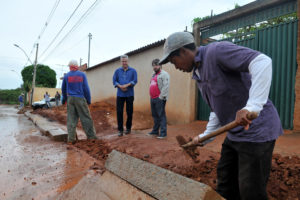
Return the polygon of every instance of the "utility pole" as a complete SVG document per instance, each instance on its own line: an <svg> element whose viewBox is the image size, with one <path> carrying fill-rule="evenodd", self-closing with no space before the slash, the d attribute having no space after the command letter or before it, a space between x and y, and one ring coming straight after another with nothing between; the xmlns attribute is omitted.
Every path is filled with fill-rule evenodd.
<svg viewBox="0 0 300 200"><path fill-rule="evenodd" d="M38 51L39 43L37 43L36 46L36 54L34 66L33 78L32 83L32 88L31 99L30 101L32 102L30 102L32 106L32 104L34 93L35 86L36 74L37 63Z"/></svg>
<svg viewBox="0 0 300 200"><path fill-rule="evenodd" d="M82 62L82 58L80 58L80 65L78 66L81 66Z"/></svg>
<svg viewBox="0 0 300 200"><path fill-rule="evenodd" d="M92 38L92 34L90 32L88 36L89 38L89 42L88 55L88 63L87 68L89 68L90 64L90 43Z"/></svg>

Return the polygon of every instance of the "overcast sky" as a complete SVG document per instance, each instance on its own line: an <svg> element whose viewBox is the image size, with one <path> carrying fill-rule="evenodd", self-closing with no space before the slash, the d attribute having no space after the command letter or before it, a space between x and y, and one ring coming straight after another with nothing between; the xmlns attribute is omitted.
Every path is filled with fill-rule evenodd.
<svg viewBox="0 0 300 200"><path fill-rule="evenodd" d="M1 11L0 16L0 89L13 89L18 87L22 84L21 75L20 73L24 66L30 64L22 50L12 44L17 44L23 49L34 63L35 53L34 44L39 42L38 63L47 65L56 71L58 77L68 71L68 67L63 66L68 64L69 60L74 59L78 60L82 57L82 63L87 63L88 57L88 34L92 33L91 47L90 66L94 65L165 38L171 33L184 30L187 25L188 31L192 31L191 20L196 17L203 17L211 14L211 9L215 15L233 9L235 4L244 5L254 0L146 0L83 0L8 0L0 2ZM70 16L78 6L76 11L70 19ZM61 82L58 78L58 86L60 87ZM50 19L46 25L47 19ZM52 8L56 5L56 9ZM91 6L93 8L88 11Z"/></svg>

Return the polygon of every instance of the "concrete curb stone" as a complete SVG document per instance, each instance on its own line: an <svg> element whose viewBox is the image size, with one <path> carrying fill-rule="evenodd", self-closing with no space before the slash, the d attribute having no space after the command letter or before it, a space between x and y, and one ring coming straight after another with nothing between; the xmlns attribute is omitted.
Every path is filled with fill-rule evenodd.
<svg viewBox="0 0 300 200"><path fill-rule="evenodd" d="M148 194L157 199L172 200L180 200L184 199L195 200L219 200L223 199L220 195L209 186L205 184L198 182L167 170L152 164L130 156L126 154L113 150L109 155L106 161L105 166L108 170Z"/></svg>
<svg viewBox="0 0 300 200"><path fill-rule="evenodd" d="M62 130L56 122L52 122L47 119L43 117L38 115L32 114L28 111L23 114L26 116L38 127L43 134L52 138L53 140L58 141L66 141L67 139L67 135L68 135L66 131Z"/></svg>

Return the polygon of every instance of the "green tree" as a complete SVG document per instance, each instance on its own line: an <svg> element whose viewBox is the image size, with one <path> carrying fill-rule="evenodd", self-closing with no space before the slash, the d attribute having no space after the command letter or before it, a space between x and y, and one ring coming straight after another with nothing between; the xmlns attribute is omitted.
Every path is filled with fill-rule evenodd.
<svg viewBox="0 0 300 200"><path fill-rule="evenodd" d="M56 78L56 72L49 67L49 66L37 64L36 77L36 86L40 87L44 87L55 88L56 86L57 81ZM34 67L35 66L31 65L26 67L21 72L24 84L24 88L26 87L25 91L26 90L30 90L33 77L33 73Z"/></svg>
<svg viewBox="0 0 300 200"><path fill-rule="evenodd" d="M0 90L0 104L18 104L18 99L19 95L23 92L21 88L16 88L18 89L4 90Z"/></svg>

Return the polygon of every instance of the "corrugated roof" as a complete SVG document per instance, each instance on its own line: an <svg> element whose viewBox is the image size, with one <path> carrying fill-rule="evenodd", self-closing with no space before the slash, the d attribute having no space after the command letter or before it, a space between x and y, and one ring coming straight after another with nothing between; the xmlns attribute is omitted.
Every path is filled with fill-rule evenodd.
<svg viewBox="0 0 300 200"><path fill-rule="evenodd" d="M140 53L152 48L157 47L163 44L164 44L165 40L166 39L162 39L162 40L155 42L145 46L129 52L124 54L127 54L125 55L131 56L135 54ZM117 61L120 59L120 56L118 56L116 57L111 59L98 64L93 66L89 68L87 68L87 71L100 67L112 62Z"/></svg>

